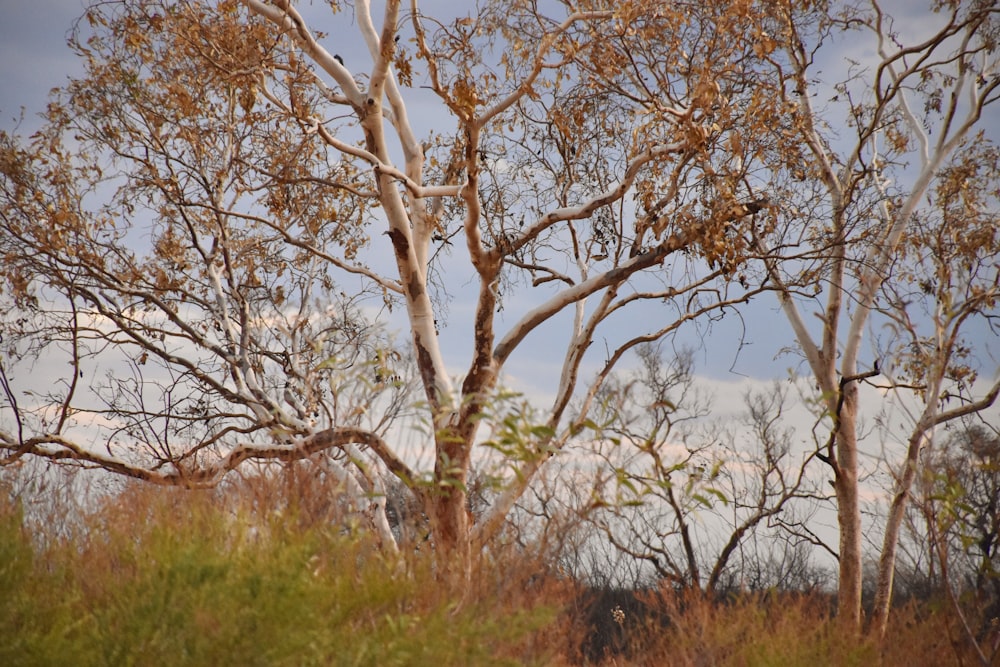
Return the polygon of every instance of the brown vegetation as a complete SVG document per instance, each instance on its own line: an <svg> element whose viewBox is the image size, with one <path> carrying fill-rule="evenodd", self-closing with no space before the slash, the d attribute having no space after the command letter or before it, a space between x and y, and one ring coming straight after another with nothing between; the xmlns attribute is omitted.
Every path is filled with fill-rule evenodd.
<svg viewBox="0 0 1000 667"><path fill-rule="evenodd" d="M390 556L328 501L344 495L313 477L316 471L301 466L269 475L252 475L221 490L190 492L132 484L83 508L69 496L31 494L26 475L5 474L0 507L0 589L0 660L6 665L57 664L68 658L79 665L140 662L147 665L305 664L648 665L862 665L973 664L975 655L962 640L957 618L935 598L911 602L893 614L888 639L880 644L873 638L844 641L834 617L835 599L831 593L777 589L709 594L667 586L624 589L590 585L572 578L530 549L496 546L479 558L469 584L440 576L440 566L419 549Z"/></svg>

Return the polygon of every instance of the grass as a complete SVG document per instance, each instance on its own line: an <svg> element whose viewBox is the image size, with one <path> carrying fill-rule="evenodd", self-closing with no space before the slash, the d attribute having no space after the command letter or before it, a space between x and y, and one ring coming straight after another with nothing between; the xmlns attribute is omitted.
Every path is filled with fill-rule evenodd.
<svg viewBox="0 0 1000 667"><path fill-rule="evenodd" d="M459 609L424 557L404 559L383 555L364 539L345 535L337 528L301 530L287 515L258 519L228 514L194 494L135 489L87 518L81 531L39 549L13 504L0 511L0 665L493 665L548 664L547 650L528 651L531 635L553 620L556 613L541 606L504 604L501 598L482 595Z"/></svg>
<svg viewBox="0 0 1000 667"><path fill-rule="evenodd" d="M830 600L814 596L784 594L748 595L721 602L668 590L622 593L606 601L571 580L541 574L550 570L519 552L482 559L471 582L456 582L424 552L391 557L342 522L316 520L295 503L285 503L281 512L261 511L258 503L235 502L212 494L135 486L87 511L64 508L65 523L28 521L9 493L0 493L0 665L606 665L697 665L742 666L974 664L944 606L914 606L896 610L888 642L881 646L866 638L845 638L830 615Z"/></svg>

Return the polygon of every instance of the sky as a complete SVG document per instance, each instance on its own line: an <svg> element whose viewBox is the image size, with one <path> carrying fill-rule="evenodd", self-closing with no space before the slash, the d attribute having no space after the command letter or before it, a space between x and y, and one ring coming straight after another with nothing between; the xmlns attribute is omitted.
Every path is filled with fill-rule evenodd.
<svg viewBox="0 0 1000 667"><path fill-rule="evenodd" d="M35 122L31 117L44 110L49 92L52 88L65 83L69 77L83 70L66 45L66 39L75 19L83 13L84 4L79 0L0 0L0 127L9 131L18 119L23 106L29 122L23 127L29 127L31 122Z"/></svg>
<svg viewBox="0 0 1000 667"><path fill-rule="evenodd" d="M49 91L81 71L80 64L66 46L67 34L85 6L84 0L0 0L0 128L8 131L19 125L20 134L29 135L38 122L36 114L44 109ZM709 335L700 329L689 328L680 340L694 345L708 339L695 356L697 368L704 381L717 396L716 405L724 411L738 412L741 394L750 386L762 387L773 380L787 377L789 370L805 371L797 354L782 354L792 343L789 329L773 297L765 297L748 309L745 317L728 316L713 327ZM527 394L541 393L551 386L551 375L557 373L563 352L558 331L543 330L531 338L526 352L512 358L508 370L509 380ZM468 358L469 340L466 329L449 328L444 333L443 347L452 353L456 374ZM460 280L455 281L457 298L451 307L455 321L467 320L471 304L463 293ZM428 108L419 105L412 111L416 127L430 128L435 120ZM362 47L359 41L329 48L348 57ZM919 17L909 17L906 24L916 32L920 26ZM312 11L325 10L325 3L302 4ZM812 424L804 413L797 418L802 429ZM846 50L843 54L858 57L865 54ZM741 339L747 347L738 349Z"/></svg>
<svg viewBox="0 0 1000 667"><path fill-rule="evenodd" d="M713 418L721 423L736 418L743 410L743 395L750 390L769 391L774 381L786 381L790 371L803 373L807 371L793 345L790 329L774 297L765 296L746 309L744 318L731 314L710 329L689 328L680 336L679 343L697 347L695 362L701 388L712 397ZM84 9L85 0L0 0L0 129L28 135L40 124L37 116L45 107L49 91L83 70L66 45L67 34ZM565 331L551 326L531 335L524 350L510 359L504 380L530 398L545 402L558 374L564 350ZM467 328L458 323L443 330L442 345L453 373L461 373L471 350ZM474 294L470 275L448 278L456 297L450 308L455 323L470 322ZM814 415L800 402L786 412L787 423L796 428L798 445L808 447L813 437ZM411 109L412 119L418 129L429 129L435 122L434 106L419 104ZM891 482L884 470L867 481L866 499L878 499ZM349 38L357 41L335 45L328 43L330 50L350 57L364 48L352 30ZM862 466L872 470L883 451L877 436L870 441ZM818 532L833 540L835 519L828 513L818 517ZM48 381L44 362L32 369L29 381L43 383ZM882 405L879 393L865 386L862 401L867 405ZM902 24L915 33L921 30L920 16L909 15ZM843 55L858 58L867 54L844 45ZM1000 425L1000 407L994 407L987 418ZM890 419L902 423L908 421L897 408ZM325 2L314 1L311 11L324 10ZM513 302L509 311L516 316L523 311ZM986 372L990 379L998 371L995 367ZM873 426L869 412L866 428ZM818 327L818 320L810 320L809 325ZM311 8L307 0L300 4Z"/></svg>

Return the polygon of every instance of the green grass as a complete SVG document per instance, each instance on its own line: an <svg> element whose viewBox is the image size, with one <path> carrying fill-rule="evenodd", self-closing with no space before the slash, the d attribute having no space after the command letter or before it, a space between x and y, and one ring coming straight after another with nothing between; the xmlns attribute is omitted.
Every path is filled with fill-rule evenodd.
<svg viewBox="0 0 1000 667"><path fill-rule="evenodd" d="M545 654L525 655L518 645L556 617L544 607L504 607L502 600L481 598L458 608L424 559L387 557L361 539L342 536L339 530L299 529L286 517L272 517L262 524L238 515L228 515L203 502L151 500L149 494L131 493L128 505L108 508L89 519L82 533L41 550L34 547L16 508L5 507L0 525L0 665L476 665L546 663Z"/></svg>

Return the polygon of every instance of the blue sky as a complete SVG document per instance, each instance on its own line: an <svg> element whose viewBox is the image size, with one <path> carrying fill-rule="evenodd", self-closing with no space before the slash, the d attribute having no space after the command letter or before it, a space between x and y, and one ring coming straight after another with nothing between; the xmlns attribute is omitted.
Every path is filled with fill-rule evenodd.
<svg viewBox="0 0 1000 667"><path fill-rule="evenodd" d="M49 90L64 83L82 68L66 45L66 38L75 18L81 14L86 3L82 0L0 0L0 127L10 131L16 125L23 106L25 115L19 131L27 135L38 125L36 114L44 109ZM698 372L717 383L741 385L747 377L763 380L786 377L789 368L805 372L797 353L780 354L792 344L790 330L773 297L765 295L742 311L742 318L732 313L706 331L703 325L690 327L679 336L678 343L701 347L695 358ZM524 351L511 358L507 371L511 381L529 393L542 392L551 387L564 351L565 330L559 322L532 334ZM456 299L450 306L451 322L443 332L443 344L454 372L460 373L468 358L472 299L470 274L448 277ZM326 41L331 50L343 54L350 65L352 53L362 53L364 48L355 31L332 34ZM436 117L430 104L418 104L410 111L418 131L431 128ZM531 294L519 293L512 300L508 311L514 319L524 311L519 307ZM303 3L303 10L320 15L327 10L325 3ZM919 32L920 20L912 14L905 25L915 32ZM862 58L865 52L845 47L840 55ZM984 369L986 376L995 373L995 369ZM350 40L337 45L336 39ZM819 324L810 316L810 325ZM424 3L428 8L438 3ZM374 243L384 240L377 236Z"/></svg>
<svg viewBox="0 0 1000 667"><path fill-rule="evenodd" d="M0 4L0 127L9 130L18 118L22 106L28 121L24 127L37 126L37 122L30 117L44 110L50 88L63 84L70 76L83 70L66 45L66 39L75 18L82 14L84 5L77 0L3 0Z"/></svg>

